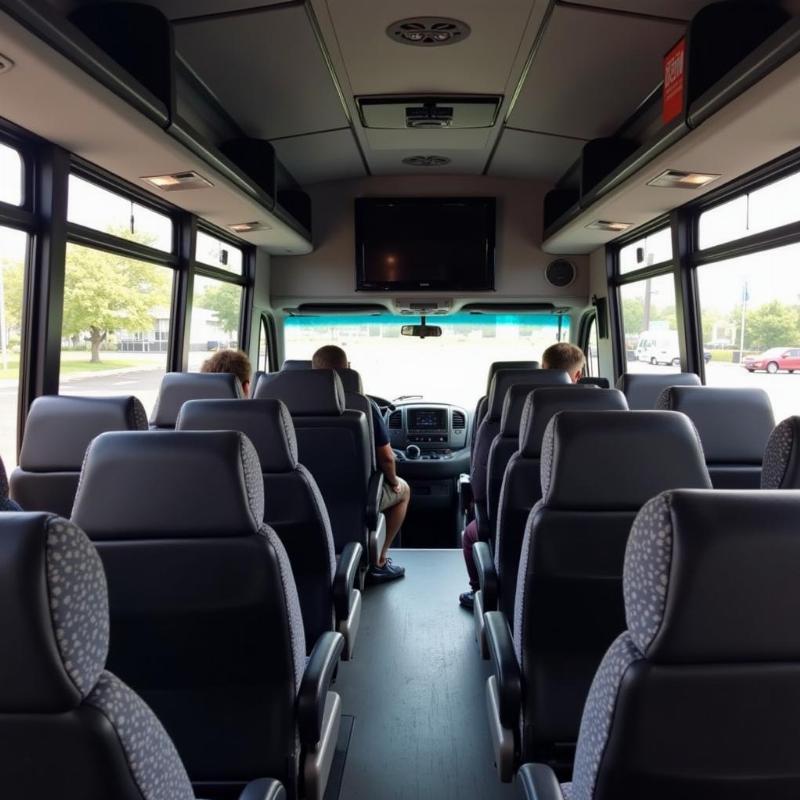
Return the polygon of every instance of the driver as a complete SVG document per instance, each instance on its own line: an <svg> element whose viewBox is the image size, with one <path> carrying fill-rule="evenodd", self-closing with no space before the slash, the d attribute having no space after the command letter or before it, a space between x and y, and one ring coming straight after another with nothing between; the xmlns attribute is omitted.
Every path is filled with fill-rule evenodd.
<svg viewBox="0 0 800 800"><path fill-rule="evenodd" d="M387 554L405 518L410 500L410 486L397 475L395 457L392 449L386 424L376 403L370 399L372 413L377 466L383 474L384 481L379 511L384 512L386 519L386 540L377 564L371 566L367 574L367 579L372 583L381 583L404 577L405 569L394 564ZM350 367L346 352L336 345L327 345L317 349L312 358L312 369L344 369Z"/></svg>

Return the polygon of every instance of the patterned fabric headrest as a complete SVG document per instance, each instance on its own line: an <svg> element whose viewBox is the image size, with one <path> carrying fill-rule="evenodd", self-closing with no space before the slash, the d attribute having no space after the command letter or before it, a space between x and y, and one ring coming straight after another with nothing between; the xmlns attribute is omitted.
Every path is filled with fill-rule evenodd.
<svg viewBox="0 0 800 800"><path fill-rule="evenodd" d="M256 450L264 473L281 473L293 471L297 465L297 445L293 422L285 404L278 400L264 399L244 400L192 400L183 405L175 430L229 430L240 431L250 439Z"/></svg>
<svg viewBox="0 0 800 800"><path fill-rule="evenodd" d="M262 377L256 388L254 399L278 399L284 402L292 416L341 416L346 406L344 391L341 380L334 370L309 370L292 370L269 374Z"/></svg>
<svg viewBox="0 0 800 800"><path fill-rule="evenodd" d="M784 420L776 426L768 440L764 455L761 482L761 489L800 489L800 416L793 416Z"/></svg>
<svg viewBox="0 0 800 800"><path fill-rule="evenodd" d="M341 380L345 393L360 394L364 393L362 381L360 374L355 370L348 368L344 369L339 369L335 370Z"/></svg>
<svg viewBox="0 0 800 800"><path fill-rule="evenodd" d="M194 399L234 399L243 397L242 387L237 377L229 373L197 373L174 372L165 374L162 379L157 400L150 422L153 427L163 429L174 429L183 402Z"/></svg>
<svg viewBox="0 0 800 800"><path fill-rule="evenodd" d="M541 453L542 502L549 508L585 511L638 511L646 501L663 491L676 488L712 488L696 431L686 416L675 412L661 411L638 412L626 411L560 411L552 417L545 432Z"/></svg>
<svg viewBox="0 0 800 800"><path fill-rule="evenodd" d="M764 449L775 424L771 402L765 391L757 388L709 387L671 387L664 390L658 399L657 408L683 412L692 420L699 433L707 463L740 463L760 465L763 459Z"/></svg>
<svg viewBox="0 0 800 800"><path fill-rule="evenodd" d="M76 707L93 689L105 666L109 637L109 623L107 589L102 563L94 547L83 532L73 524L54 515L43 513L8 513L0 515L0 639L3 643L0 661L0 714L27 714L63 712Z"/></svg>
<svg viewBox="0 0 800 800"><path fill-rule="evenodd" d="M526 361L522 359L517 361L497 361L491 363L488 372L486 394L490 394L492 381L497 372L501 370L512 370L519 369L523 370L540 369L540 363L535 360Z"/></svg>
<svg viewBox="0 0 800 800"><path fill-rule="evenodd" d="M628 407L624 396L619 390L606 390L574 391L574 387L541 387L529 393L526 399L519 431L519 451L524 458L539 458L541 453L543 437L549 423L553 416L560 411L568 410L625 411Z"/></svg>
<svg viewBox="0 0 800 800"><path fill-rule="evenodd" d="M132 396L108 397L75 397L62 395L38 397L33 403L27 418L20 456L20 469L32 472L76 472L80 470L88 446L94 437L106 431L147 430L147 416L139 400Z"/></svg>
<svg viewBox="0 0 800 800"><path fill-rule="evenodd" d="M281 369L289 371L292 370L307 370L312 368L312 359L305 360L291 359L283 362Z"/></svg>
<svg viewBox="0 0 800 800"><path fill-rule="evenodd" d="M526 386L532 389L537 386L552 385L562 385L573 384L567 372L556 370L532 369L499 370L493 378L488 396L487 411L485 418L491 421L500 422L506 395L512 385Z"/></svg>
<svg viewBox="0 0 800 800"><path fill-rule="evenodd" d="M140 433L107 433L96 438L89 448L79 483L72 518L93 540L186 538L250 536L260 531L264 517L263 477L257 454L250 440L239 431L152 431Z"/></svg>
<svg viewBox="0 0 800 800"><path fill-rule="evenodd" d="M659 397L662 391L671 386L701 386L700 378L694 373L645 374L637 373L623 373L617 381L616 387L625 393L630 410L648 410L655 409Z"/></svg>
<svg viewBox="0 0 800 800"><path fill-rule="evenodd" d="M666 492L648 502L636 517L627 547L623 583L628 629L633 640L642 653L655 662L700 664L707 663L800 662L800 590L797 579L797 565L800 558L800 491L713 491L683 490Z"/></svg>

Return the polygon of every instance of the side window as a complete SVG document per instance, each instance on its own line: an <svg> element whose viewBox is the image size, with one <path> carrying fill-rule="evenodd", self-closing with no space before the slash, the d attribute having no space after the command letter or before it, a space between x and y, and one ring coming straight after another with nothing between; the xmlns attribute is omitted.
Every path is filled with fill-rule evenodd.
<svg viewBox="0 0 800 800"><path fill-rule="evenodd" d="M587 375L595 377L600 376L599 363L599 343L596 316L593 316L590 322L586 343L586 347Z"/></svg>
<svg viewBox="0 0 800 800"><path fill-rule="evenodd" d="M257 369L266 372L270 371L269 356L269 330L266 316L262 314L260 319L259 340L257 365Z"/></svg>

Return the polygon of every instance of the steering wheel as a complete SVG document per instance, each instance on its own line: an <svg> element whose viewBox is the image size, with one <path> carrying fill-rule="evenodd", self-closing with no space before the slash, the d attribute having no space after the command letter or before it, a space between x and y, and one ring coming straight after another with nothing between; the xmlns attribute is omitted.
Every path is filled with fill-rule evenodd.
<svg viewBox="0 0 800 800"><path fill-rule="evenodd" d="M396 410L396 406L391 402L383 398L376 396L370 395L366 396L373 401L383 410L387 410L391 412Z"/></svg>

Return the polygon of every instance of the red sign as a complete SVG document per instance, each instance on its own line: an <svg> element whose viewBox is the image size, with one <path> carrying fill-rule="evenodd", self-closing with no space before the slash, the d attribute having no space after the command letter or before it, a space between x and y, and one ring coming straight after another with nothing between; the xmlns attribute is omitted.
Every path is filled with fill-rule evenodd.
<svg viewBox="0 0 800 800"><path fill-rule="evenodd" d="M663 62L663 69L664 77L663 88L662 121L665 125L669 123L683 112L685 83L686 49L686 41L683 37L676 44L665 56Z"/></svg>

